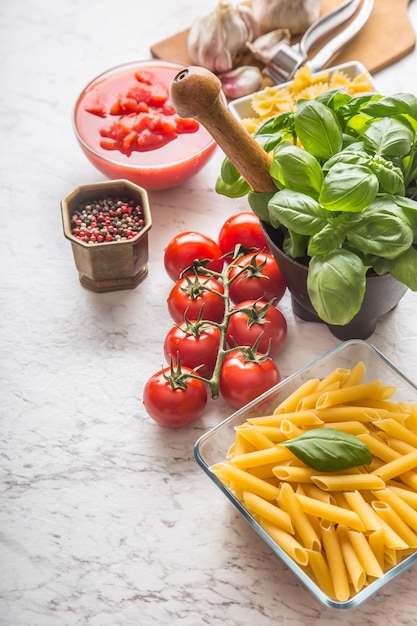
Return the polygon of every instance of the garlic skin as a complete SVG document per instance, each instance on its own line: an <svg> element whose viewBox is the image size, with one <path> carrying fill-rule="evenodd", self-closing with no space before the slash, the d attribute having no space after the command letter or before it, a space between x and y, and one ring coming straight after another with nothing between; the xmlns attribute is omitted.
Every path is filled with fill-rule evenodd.
<svg viewBox="0 0 417 626"><path fill-rule="evenodd" d="M268 64L279 50L281 46L282 42L288 43L289 45L291 36L290 31L286 29L279 28L258 37L251 42L247 40L246 46L251 52L255 58L265 64Z"/></svg>
<svg viewBox="0 0 417 626"><path fill-rule="evenodd" d="M259 29L259 33L262 34L280 28L286 28L293 34L304 33L319 17L322 0L252 0L251 4L254 17Z"/></svg>
<svg viewBox="0 0 417 626"><path fill-rule="evenodd" d="M187 39L189 56L194 64L202 66L211 71L218 73L226 72L232 69L234 58L245 45L246 41L253 39L252 20L252 12L234 6L227 0L219 0L217 6L209 13L196 18L191 26Z"/></svg>
<svg viewBox="0 0 417 626"><path fill-rule="evenodd" d="M257 90L261 87L263 76L261 71L258 67L245 65L225 73L220 74L219 78L222 84L222 89L227 98L234 99L242 97L250 94Z"/></svg>

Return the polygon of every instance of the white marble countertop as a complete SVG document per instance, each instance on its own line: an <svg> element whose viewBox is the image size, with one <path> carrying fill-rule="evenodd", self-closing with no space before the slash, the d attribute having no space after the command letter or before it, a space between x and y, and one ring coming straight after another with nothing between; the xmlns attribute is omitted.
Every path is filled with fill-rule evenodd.
<svg viewBox="0 0 417 626"><path fill-rule="evenodd" d="M192 18L214 4L209 0L153 0L147 3L133 0L64 0L1 2L0 13L1 140L0 199L3 222L1 254L1 376L0 625L5 626L171 626L178 623L187 626L273 626L330 626L337 623L373 626L403 626L417 623L417 569L416 565L354 611L340 612L323 607L258 537L199 468L193 458L193 444L202 433L232 412L222 401L212 402L206 414L191 426L174 431L160 428L148 417L142 406L143 383L163 363L162 340L171 325L165 301L171 283L163 270L162 251L171 237L182 230L201 230L214 237L227 217L247 206L244 200L229 201L215 194L214 184L222 157L220 149L201 173L177 189L150 193L153 221L148 278L133 291L97 295L80 286L69 243L63 237L59 200L78 184L104 179L80 152L71 129L70 110L79 91L93 76L119 63L150 57L150 45L190 25ZM380 321L371 341L412 378L417 381L416 296L408 292L396 310ZM290 328L286 347L277 358L283 377L339 343L324 326L307 324L293 317L288 295L281 304ZM383 92L417 91L416 51L374 77ZM409 12L417 28L417 5L413 0Z"/></svg>

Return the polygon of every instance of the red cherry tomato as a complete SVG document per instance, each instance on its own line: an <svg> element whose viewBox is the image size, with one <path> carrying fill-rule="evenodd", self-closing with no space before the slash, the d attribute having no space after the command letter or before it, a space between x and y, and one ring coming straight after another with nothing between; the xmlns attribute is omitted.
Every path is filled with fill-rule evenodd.
<svg viewBox="0 0 417 626"><path fill-rule="evenodd" d="M278 368L272 359L268 357L263 358L257 355L257 360L247 360L244 354L239 349L228 354L225 358L221 369L219 385L220 392L226 401L236 408L240 408L249 402L268 390L276 384L280 382L281 376Z"/></svg>
<svg viewBox="0 0 417 626"><path fill-rule="evenodd" d="M168 244L164 253L164 265L167 272L171 279L175 281L181 277L182 272L193 264L195 260L203 261L208 259L207 267L211 270L217 272L221 272L224 265L224 261L221 257L222 253L220 248L214 240L200 233L191 231L186 231L175 236Z"/></svg>
<svg viewBox="0 0 417 626"><path fill-rule="evenodd" d="M278 266L273 256L267 253L260 252L256 254L250 253L238 260L236 265L231 266L229 274L229 279L234 279L230 286L230 299L235 303L249 299L256 299L261 298L267 301L274 299L276 305L282 298L286 289L286 284Z"/></svg>
<svg viewBox="0 0 417 626"><path fill-rule="evenodd" d="M174 321L178 323L183 321L185 315L190 319L199 319L201 314L202 319L209 320L221 323L224 317L225 305L223 296L224 292L223 286L220 282L213 278L199 275L187 275L175 283L169 294L167 301L169 313Z"/></svg>
<svg viewBox="0 0 417 626"><path fill-rule="evenodd" d="M266 302L258 300L248 300L238 304L233 310L237 311L231 317L229 321L226 336L228 347L243 346L247 346L252 347L261 334L261 338L257 347L258 352L265 353L272 357L278 353L284 345L287 334L287 323L283 314L274 306Z"/></svg>
<svg viewBox="0 0 417 626"><path fill-rule="evenodd" d="M247 251L255 249L270 252L260 221L256 215L251 211L244 211L230 217L223 225L220 230L218 237L218 243L223 255L232 253L239 243Z"/></svg>
<svg viewBox="0 0 417 626"><path fill-rule="evenodd" d="M193 378L185 378L184 387L172 385L169 379L172 372L170 366L152 375L145 385L143 395L143 403L150 417L163 426L173 428L181 427L197 419L203 412L207 402L207 390L204 382ZM183 375L191 372L190 368L182 367L181 371Z"/></svg>
<svg viewBox="0 0 417 626"><path fill-rule="evenodd" d="M200 326L194 321L189 322L183 321L169 330L165 338L164 345L164 350L165 358L169 364L172 359L175 363L180 358L181 364L192 369L199 367L196 373L205 378L210 379L213 373L220 345L220 329L216 326L206 325Z"/></svg>

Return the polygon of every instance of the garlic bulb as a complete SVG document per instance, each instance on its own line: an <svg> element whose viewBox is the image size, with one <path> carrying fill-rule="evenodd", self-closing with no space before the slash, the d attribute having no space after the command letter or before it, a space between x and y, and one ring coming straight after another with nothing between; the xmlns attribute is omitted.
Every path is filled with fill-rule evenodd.
<svg viewBox="0 0 417 626"><path fill-rule="evenodd" d="M263 77L260 69L255 66L250 66L243 66L222 74L219 74L219 78L222 84L222 89L224 93L229 99L233 99L245 96L257 90L261 87Z"/></svg>
<svg viewBox="0 0 417 626"><path fill-rule="evenodd" d="M246 42L246 46L251 52L255 58L264 63L268 64L278 51L280 49L282 42L290 43L290 31L287 29L282 29L280 28L267 33L258 37L251 42Z"/></svg>
<svg viewBox="0 0 417 626"><path fill-rule="evenodd" d="M322 0L252 0L251 4L254 17L259 29L259 33L265 33L280 28L286 28L293 34L304 33L312 23L316 21L319 17Z"/></svg>
<svg viewBox="0 0 417 626"><path fill-rule="evenodd" d="M219 0L217 5L210 13L200 16L192 23L188 37L188 52L193 63L204 67L216 73L226 72L232 69L234 58L245 45L246 41L253 39L252 21L252 13L239 6L235 7L227 0Z"/></svg>

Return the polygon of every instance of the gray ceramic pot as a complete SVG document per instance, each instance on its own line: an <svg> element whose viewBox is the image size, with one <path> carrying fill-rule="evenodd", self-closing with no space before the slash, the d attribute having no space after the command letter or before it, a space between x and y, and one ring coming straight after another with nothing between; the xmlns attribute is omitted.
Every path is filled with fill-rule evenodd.
<svg viewBox="0 0 417 626"><path fill-rule="evenodd" d="M374 332L379 318L396 306L407 291L407 287L393 278L390 274L382 275L370 274L367 278L365 297L361 309L349 323L343 326L326 324L333 335L342 340L357 339L366 339ZM291 294L293 312L300 318L306 321L324 323L318 316L310 300L307 289L308 266L291 259L282 251L283 236L282 232L266 223L262 222L263 229L272 253L286 282L287 287Z"/></svg>

